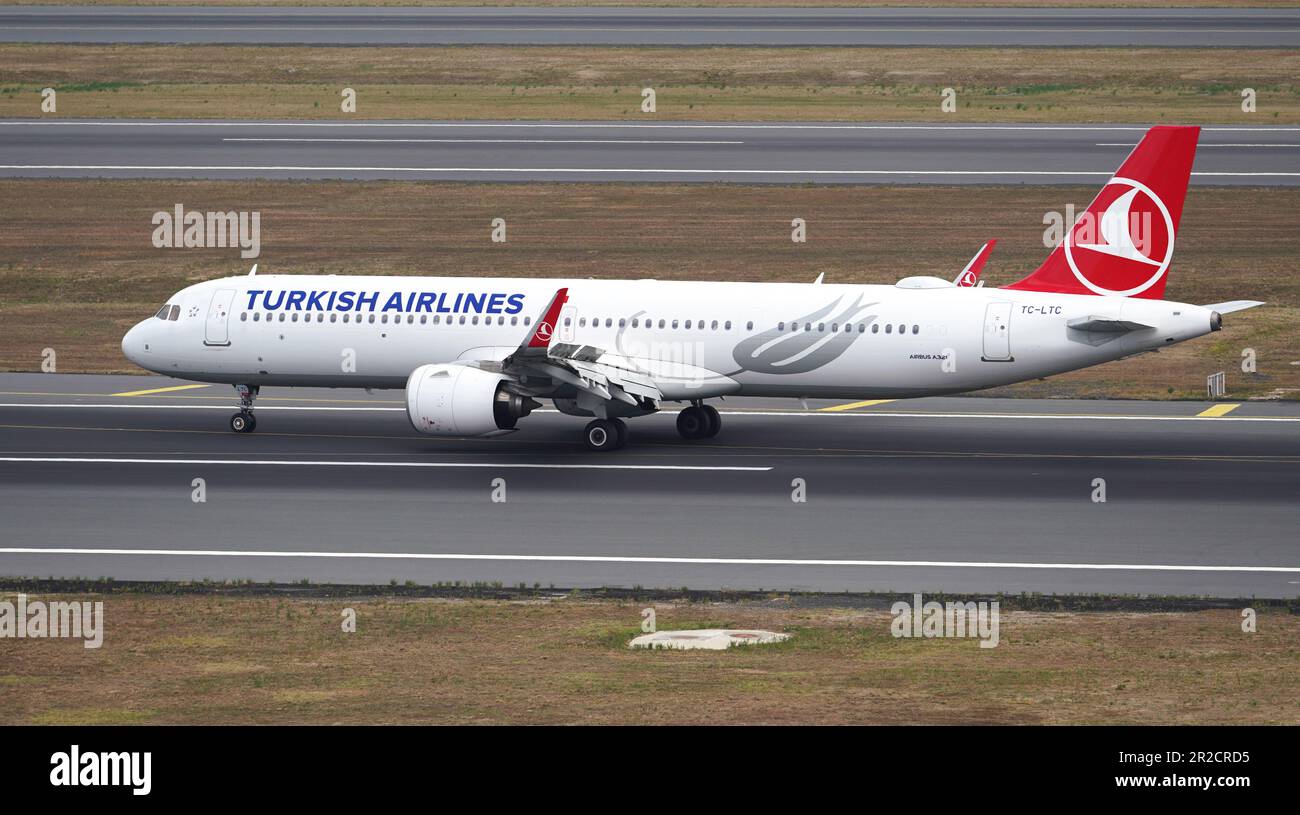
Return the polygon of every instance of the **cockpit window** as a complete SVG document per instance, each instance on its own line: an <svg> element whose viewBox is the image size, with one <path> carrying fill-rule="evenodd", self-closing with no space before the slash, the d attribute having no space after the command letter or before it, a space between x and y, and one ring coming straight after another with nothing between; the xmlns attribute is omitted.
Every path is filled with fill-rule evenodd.
<svg viewBox="0 0 1300 815"><path fill-rule="evenodd" d="M170 314L168 318L171 321L176 321L179 319L180 309L179 305L172 305L171 308Z"/></svg>
<svg viewBox="0 0 1300 815"><path fill-rule="evenodd" d="M171 308L170 304L164 306L154 315L159 319L165 320L168 319L168 315Z"/></svg>

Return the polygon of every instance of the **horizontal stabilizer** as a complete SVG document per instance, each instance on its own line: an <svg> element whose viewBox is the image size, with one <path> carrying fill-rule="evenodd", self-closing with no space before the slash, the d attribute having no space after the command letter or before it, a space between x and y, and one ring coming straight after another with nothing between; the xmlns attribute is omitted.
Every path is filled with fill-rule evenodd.
<svg viewBox="0 0 1300 815"><path fill-rule="evenodd" d="M1219 303L1207 305L1203 307L1222 314L1226 314L1244 310L1265 304L1261 301L1245 300L1235 300Z"/></svg>
<svg viewBox="0 0 1300 815"><path fill-rule="evenodd" d="M1153 326L1129 320L1124 320L1095 316L1089 316L1070 320L1067 324L1069 328L1082 331L1118 333L1154 328Z"/></svg>

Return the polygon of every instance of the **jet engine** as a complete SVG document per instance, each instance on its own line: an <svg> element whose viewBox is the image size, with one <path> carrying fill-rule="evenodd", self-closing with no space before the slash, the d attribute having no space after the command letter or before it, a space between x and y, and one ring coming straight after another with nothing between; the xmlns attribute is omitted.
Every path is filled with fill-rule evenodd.
<svg viewBox="0 0 1300 815"><path fill-rule="evenodd" d="M431 364L418 367L409 377L406 387L406 399L408 418L415 429L423 434L446 436L481 436L499 434L513 430L518 419L528 414L541 404L528 397L513 393L506 388L507 379L500 374L462 365Z"/></svg>

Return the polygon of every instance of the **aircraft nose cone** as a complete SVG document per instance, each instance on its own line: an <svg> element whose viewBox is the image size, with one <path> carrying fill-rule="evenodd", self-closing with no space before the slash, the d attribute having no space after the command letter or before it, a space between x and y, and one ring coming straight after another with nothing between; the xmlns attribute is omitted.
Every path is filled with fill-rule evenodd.
<svg viewBox="0 0 1300 815"><path fill-rule="evenodd" d="M145 367L142 361L144 356L145 346L145 341L144 337L145 331L142 324L137 324L128 331L124 336L121 343L124 356L133 363Z"/></svg>

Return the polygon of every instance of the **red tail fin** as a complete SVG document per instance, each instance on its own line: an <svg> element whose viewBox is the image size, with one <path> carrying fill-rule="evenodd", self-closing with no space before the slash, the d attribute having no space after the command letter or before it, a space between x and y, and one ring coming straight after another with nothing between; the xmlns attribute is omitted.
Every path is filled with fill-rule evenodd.
<svg viewBox="0 0 1300 815"><path fill-rule="evenodd" d="M1199 127L1158 126L1151 128L1112 178L1067 233L1062 241L1037 271L1006 289L1160 299L1163 295L1199 133Z"/></svg>

